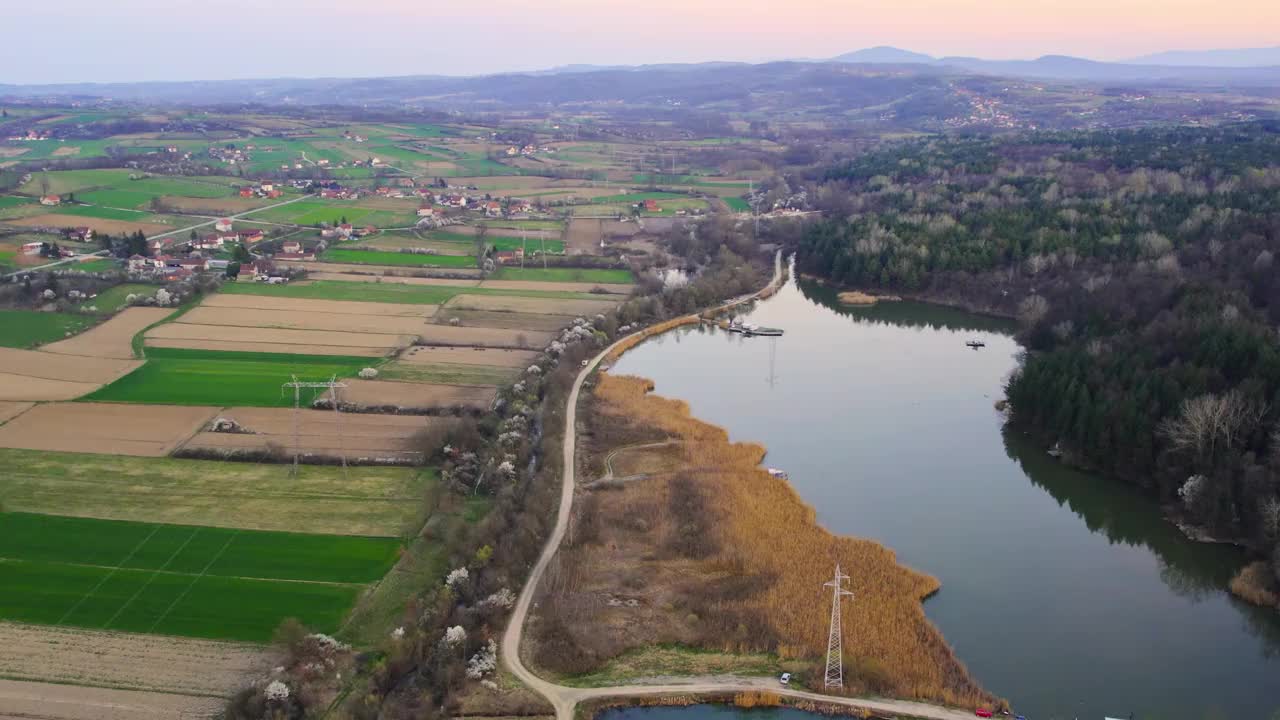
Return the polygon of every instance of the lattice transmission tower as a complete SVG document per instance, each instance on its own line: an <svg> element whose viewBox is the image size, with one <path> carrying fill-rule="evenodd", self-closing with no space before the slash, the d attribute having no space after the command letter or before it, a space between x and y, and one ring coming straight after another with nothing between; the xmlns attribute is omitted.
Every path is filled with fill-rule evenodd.
<svg viewBox="0 0 1280 720"><path fill-rule="evenodd" d="M842 639L841 614L841 601L843 597L854 595L851 591L845 589L842 583L850 577L842 573L838 564L835 570L835 575L832 581L824 583L824 587L831 587L833 591L825 680L825 688L841 688L843 684Z"/></svg>
<svg viewBox="0 0 1280 720"><path fill-rule="evenodd" d="M342 419L337 389L347 387L345 383L336 382L336 376L332 376L329 381L319 382L300 382L295 374L292 382L283 384L281 389L292 388L294 396L293 429L294 443L294 453L292 469L292 473L295 477L298 473L300 450L300 392L302 388L323 388L329 391L333 407L337 415L337 431L341 461L345 476L347 469L347 461L343 444Z"/></svg>

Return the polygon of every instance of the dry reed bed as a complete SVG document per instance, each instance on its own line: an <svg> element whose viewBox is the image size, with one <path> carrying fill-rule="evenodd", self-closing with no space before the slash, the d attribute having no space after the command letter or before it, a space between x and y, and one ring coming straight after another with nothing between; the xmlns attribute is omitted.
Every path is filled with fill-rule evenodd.
<svg viewBox="0 0 1280 720"><path fill-rule="evenodd" d="M717 521L708 525L718 537L716 552L703 560L707 568L737 568L754 576L774 578L756 591L722 602L724 611L756 617L767 625L778 645L768 648L767 639L753 636L714 649L736 652L775 650L783 658L821 659L826 652L830 592L822 588L838 563L851 578L848 587L855 595L844 607L845 655L864 667L872 664L880 691L895 696L971 707L993 700L973 680L924 613L920 601L940 588L937 580L899 565L893 552L873 541L832 535L818 524L814 509L805 503L787 482L770 477L759 465L766 449L756 444L730 443L725 430L691 418L687 403L650 395L652 384L643 379L602 375L594 394L600 414L643 424L682 441L679 447L689 468L715 467L718 471L689 473Z"/></svg>

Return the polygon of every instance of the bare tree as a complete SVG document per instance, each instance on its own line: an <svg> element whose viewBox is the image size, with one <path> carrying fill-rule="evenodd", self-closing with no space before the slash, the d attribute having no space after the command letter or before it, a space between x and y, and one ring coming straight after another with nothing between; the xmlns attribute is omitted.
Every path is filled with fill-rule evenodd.
<svg viewBox="0 0 1280 720"><path fill-rule="evenodd" d="M1234 389L1220 395L1210 394L1201 395L1184 401L1177 416L1166 419L1161 425L1160 432L1179 449L1192 451L1195 455L1212 457L1219 447L1225 449L1235 446L1240 439L1254 429L1265 413L1267 407Z"/></svg>
<svg viewBox="0 0 1280 720"><path fill-rule="evenodd" d="M1034 327L1049 312L1049 303L1043 296L1037 295L1031 295L1026 298L1019 304L1018 317L1021 323L1026 327Z"/></svg>

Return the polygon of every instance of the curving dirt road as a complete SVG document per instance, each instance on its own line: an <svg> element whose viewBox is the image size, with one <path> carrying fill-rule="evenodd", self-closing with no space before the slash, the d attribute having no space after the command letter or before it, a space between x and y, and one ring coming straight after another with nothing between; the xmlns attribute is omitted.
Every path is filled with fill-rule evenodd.
<svg viewBox="0 0 1280 720"><path fill-rule="evenodd" d="M971 713L917 702L883 699L842 698L786 688L772 678L689 677L676 680L664 679L657 683L593 688L578 688L559 685L540 678L525 666L519 652L525 622L538 586L547 567L557 551L566 533L571 512L575 487L576 411L580 391L586 380L615 346L616 342L589 361L577 376L567 399L563 453L564 472L560 504L555 527L520 595L502 639L500 653L503 663L524 684L548 700L555 710L557 720L573 720L575 708L579 702L590 699L634 696L729 693L765 689L783 696L935 720L967 720L973 717ZM782 280L782 260L780 252L775 259L775 273L767 289L776 287ZM732 300L720 307L720 311L754 299L764 290Z"/></svg>

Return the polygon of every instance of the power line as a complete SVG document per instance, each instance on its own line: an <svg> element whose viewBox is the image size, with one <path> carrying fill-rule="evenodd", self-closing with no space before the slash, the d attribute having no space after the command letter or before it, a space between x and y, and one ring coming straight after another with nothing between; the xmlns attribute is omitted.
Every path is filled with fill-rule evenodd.
<svg viewBox="0 0 1280 720"><path fill-rule="evenodd" d="M300 452L300 389L305 388L323 388L329 390L334 409L337 414L339 448L344 475L347 470L347 461L342 444L342 423L337 388L347 388L347 384L336 382L336 375L331 377L330 381L320 382L302 382L293 374L293 382L282 384L282 388L292 388L294 393L293 433L294 437L294 451L292 473L295 478L298 472Z"/></svg>
<svg viewBox="0 0 1280 720"><path fill-rule="evenodd" d="M824 587L831 587L833 591L825 680L825 688L843 688L843 683L841 608L841 599L845 596L853 596L852 592L844 589L843 582L851 578L843 573L837 563L834 580L824 583Z"/></svg>

